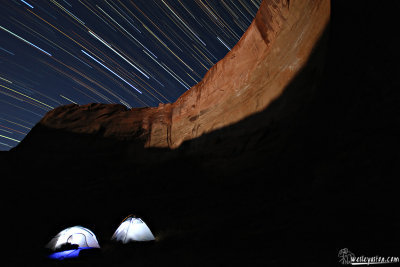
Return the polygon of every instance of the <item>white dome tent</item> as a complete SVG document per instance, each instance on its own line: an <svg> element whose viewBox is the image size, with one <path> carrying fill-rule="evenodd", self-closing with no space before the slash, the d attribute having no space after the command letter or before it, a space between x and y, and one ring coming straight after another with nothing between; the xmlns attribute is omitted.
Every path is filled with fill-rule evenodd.
<svg viewBox="0 0 400 267"><path fill-rule="evenodd" d="M50 249L55 250L66 244L77 245L80 247L100 248L99 244L93 232L88 229L81 226L75 226L66 229L57 234L47 245L46 247Z"/></svg>
<svg viewBox="0 0 400 267"><path fill-rule="evenodd" d="M123 221L117 229L113 235L111 239L121 242L125 244L132 241L151 241L156 240L149 228L143 220L130 215L125 219Z"/></svg>

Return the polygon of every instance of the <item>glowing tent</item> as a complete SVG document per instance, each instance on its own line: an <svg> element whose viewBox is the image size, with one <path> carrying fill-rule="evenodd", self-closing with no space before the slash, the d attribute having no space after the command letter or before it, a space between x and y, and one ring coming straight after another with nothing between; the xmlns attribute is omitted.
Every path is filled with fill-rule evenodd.
<svg viewBox="0 0 400 267"><path fill-rule="evenodd" d="M61 246L69 244L72 245L77 245L81 248L86 247L96 248L100 248L96 237L93 232L86 228L79 226L76 226L65 229L58 234L48 243L46 247L50 249L55 250L59 249Z"/></svg>
<svg viewBox="0 0 400 267"><path fill-rule="evenodd" d="M144 221L139 218L132 216L128 216L120 225L112 236L112 240L120 241L125 244L132 241L151 241L155 239L152 233L149 228Z"/></svg>

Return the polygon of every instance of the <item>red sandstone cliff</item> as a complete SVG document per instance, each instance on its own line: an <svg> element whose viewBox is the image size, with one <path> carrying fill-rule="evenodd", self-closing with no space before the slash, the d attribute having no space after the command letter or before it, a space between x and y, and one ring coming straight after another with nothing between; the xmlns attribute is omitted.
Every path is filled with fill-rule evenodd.
<svg viewBox="0 0 400 267"><path fill-rule="evenodd" d="M123 105L92 104L80 106L76 105L68 105L59 107L49 112L37 125L45 127L74 133L95 134L102 137L128 141L133 140L139 140L144 143L146 147L162 147L177 148L183 141L192 139L214 130L237 122L255 113L263 110L283 92L285 88L296 75L306 62L329 20L330 14L330 0L264 0L253 22L235 47L220 61L208 71L203 80L180 97L176 102L169 104L161 104L156 108L135 108L128 111Z"/></svg>

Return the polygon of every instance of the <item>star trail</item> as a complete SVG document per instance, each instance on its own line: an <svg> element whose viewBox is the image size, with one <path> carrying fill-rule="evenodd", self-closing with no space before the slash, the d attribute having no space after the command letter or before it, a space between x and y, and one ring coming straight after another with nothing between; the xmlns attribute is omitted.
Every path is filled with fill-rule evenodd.
<svg viewBox="0 0 400 267"><path fill-rule="evenodd" d="M261 0L115 0L20 0L2 0L0 6L0 150L8 150L16 146L30 130L47 112L56 107L67 104L110 103L119 103L129 108L157 106L161 103L173 102L187 90L200 81L207 71L228 52L238 41L250 24L258 9Z"/></svg>

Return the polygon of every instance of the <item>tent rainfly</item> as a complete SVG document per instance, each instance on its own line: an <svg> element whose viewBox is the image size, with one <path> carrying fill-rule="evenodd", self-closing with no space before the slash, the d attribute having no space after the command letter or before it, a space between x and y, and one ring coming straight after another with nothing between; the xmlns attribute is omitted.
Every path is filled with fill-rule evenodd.
<svg viewBox="0 0 400 267"><path fill-rule="evenodd" d="M113 235L111 239L114 240L119 241L125 244L132 241L151 241L155 239L152 233L149 228L144 221L139 218L132 216L128 216L120 225L117 229Z"/></svg>
<svg viewBox="0 0 400 267"><path fill-rule="evenodd" d="M88 229L81 226L75 226L66 229L57 234L47 245L46 247L50 249L55 250L66 244L77 245L81 248L83 247L100 248L99 244L93 232Z"/></svg>

